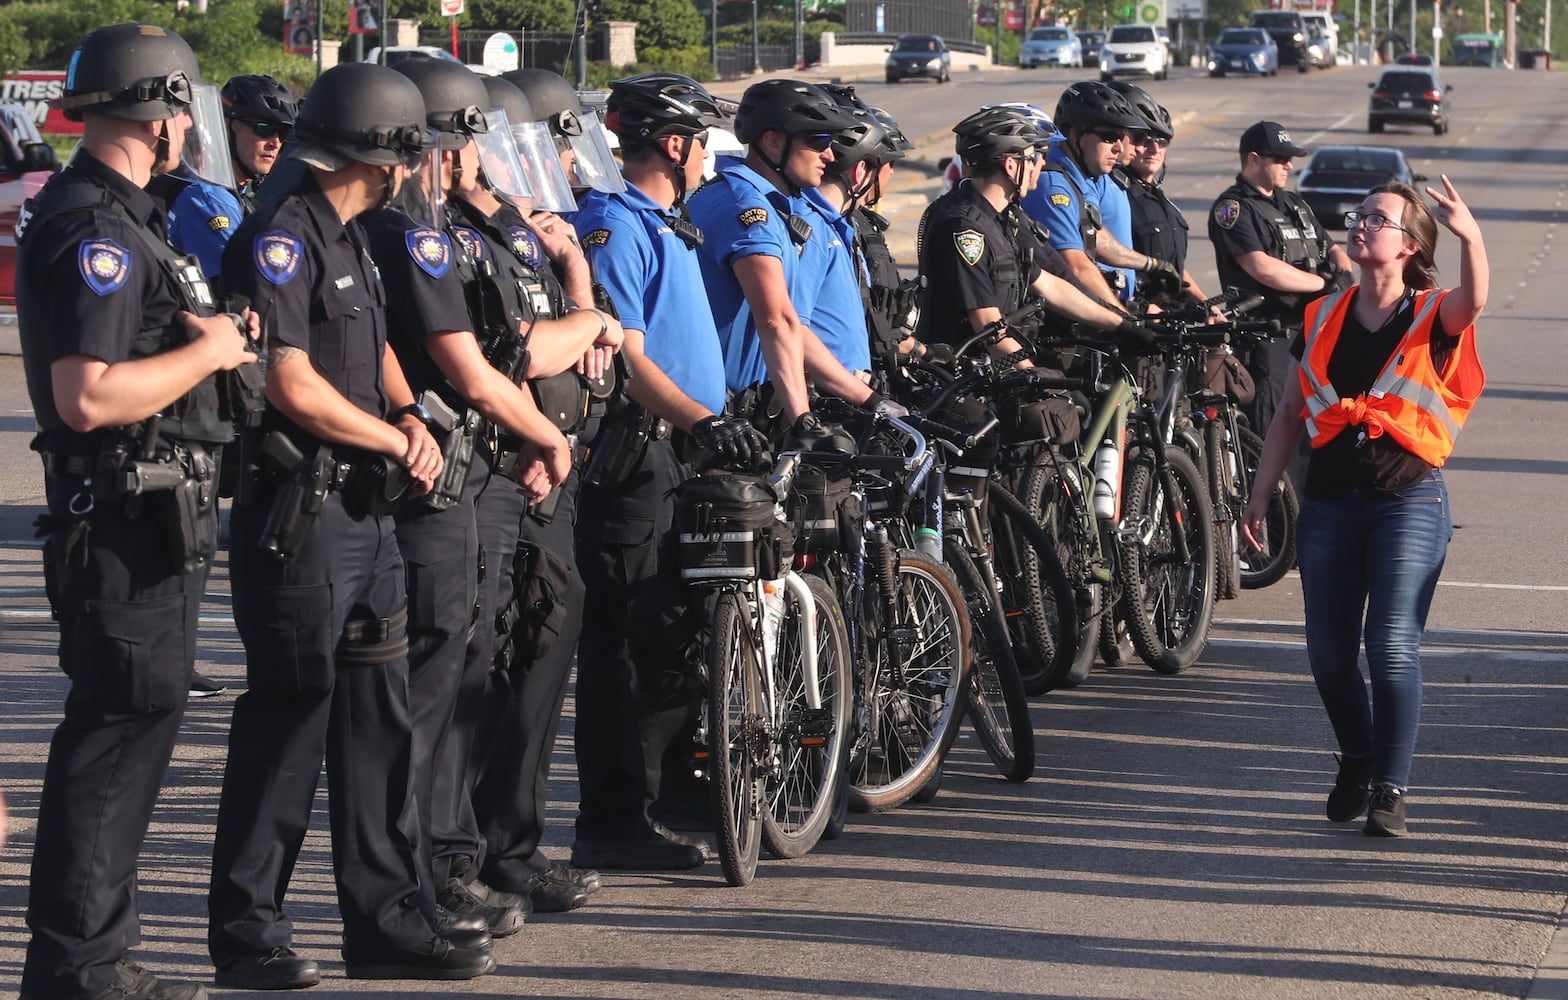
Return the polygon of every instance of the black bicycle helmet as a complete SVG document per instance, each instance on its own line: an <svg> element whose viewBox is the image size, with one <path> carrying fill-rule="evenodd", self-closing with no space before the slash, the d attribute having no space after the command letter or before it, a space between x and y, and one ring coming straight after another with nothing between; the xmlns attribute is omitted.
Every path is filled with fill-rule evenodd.
<svg viewBox="0 0 1568 1000"><path fill-rule="evenodd" d="M298 114L298 106L294 97L281 82L268 74L238 75L229 79L221 91L225 118L272 122L281 125L293 126Z"/></svg>
<svg viewBox="0 0 1568 1000"><path fill-rule="evenodd" d="M469 136L488 131L483 113L491 106L489 94L481 77L465 66L448 60L425 57L402 59L391 68L413 82L423 98L425 109L425 122L440 133L442 148L448 150L460 149L467 143Z"/></svg>
<svg viewBox="0 0 1568 1000"><path fill-rule="evenodd" d="M296 124L296 145L289 154L328 169L338 169L347 164L330 165L331 161L352 160L380 167L415 162L438 141L435 132L427 126L424 102L418 87L407 77L393 69L373 63L346 63L325 70L305 95ZM326 153L326 157L312 156L314 152Z"/></svg>
<svg viewBox="0 0 1568 1000"><path fill-rule="evenodd" d="M857 163L868 161L873 167L903 156L903 152L896 144L873 108L857 96L851 86L827 84L821 88L836 100L841 111L850 116L855 123L837 133L831 145L835 159L826 167L829 172L838 175L846 174Z"/></svg>
<svg viewBox="0 0 1568 1000"><path fill-rule="evenodd" d="M582 127L579 117L584 111L576 92L564 77L552 71L536 68L524 68L502 74L503 78L518 88L528 100L535 116L532 120L545 122L556 136L581 135Z"/></svg>
<svg viewBox="0 0 1568 1000"><path fill-rule="evenodd" d="M1136 85L1125 81L1112 81L1106 85L1122 95L1140 115L1144 121L1142 128L1157 137L1168 141L1174 136L1169 129L1169 116L1148 93Z"/></svg>
<svg viewBox="0 0 1568 1000"><path fill-rule="evenodd" d="M509 126L530 123L535 120L531 104L525 94L515 85L499 76L486 76L480 77L489 97L489 107L499 108L505 112Z"/></svg>
<svg viewBox="0 0 1568 1000"><path fill-rule="evenodd" d="M1025 114L1014 108L997 106L980 110L968 116L955 125L952 130L957 137L955 147L957 155L966 162L980 164L995 162L1006 156L1045 146L1049 140Z"/></svg>
<svg viewBox="0 0 1568 1000"><path fill-rule="evenodd" d="M706 89L691 77L669 72L651 72L611 82L604 125L625 144L644 142L668 134L694 134L711 128L728 126L729 119Z"/></svg>
<svg viewBox="0 0 1568 1000"><path fill-rule="evenodd" d="M843 111L831 95L817 85L795 80L767 80L752 85L744 93L734 120L736 137L743 143L752 144L766 131L777 130L791 136L838 132L855 124L855 120Z"/></svg>
<svg viewBox="0 0 1568 1000"><path fill-rule="evenodd" d="M1145 130L1148 126L1146 120L1125 97L1107 84L1095 81L1087 81L1070 85L1060 97L1053 118L1056 125L1065 132L1070 129L1087 130L1104 127L1132 130Z"/></svg>
<svg viewBox="0 0 1568 1000"><path fill-rule="evenodd" d="M172 118L193 103L192 85L202 82L194 54L184 39L169 29L149 24L125 23L99 28L88 35L77 47L71 58L62 95L49 102L70 120L80 122L84 111L129 121L157 121Z"/></svg>
<svg viewBox="0 0 1568 1000"><path fill-rule="evenodd" d="M893 148L896 157L901 157L909 150L914 148L914 144L905 134L894 118L885 110L874 106L871 111L881 124L888 135L889 141Z"/></svg>

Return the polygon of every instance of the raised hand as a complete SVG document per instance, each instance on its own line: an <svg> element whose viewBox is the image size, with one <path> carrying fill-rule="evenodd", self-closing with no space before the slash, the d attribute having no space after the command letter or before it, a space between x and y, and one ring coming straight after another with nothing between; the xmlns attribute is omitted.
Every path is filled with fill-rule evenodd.
<svg viewBox="0 0 1568 1000"><path fill-rule="evenodd" d="M1433 215L1437 222L1446 228L1461 240L1469 240L1480 236L1480 228L1469 209L1446 174L1439 177L1444 188L1443 194L1429 186L1425 188L1426 193L1434 200Z"/></svg>

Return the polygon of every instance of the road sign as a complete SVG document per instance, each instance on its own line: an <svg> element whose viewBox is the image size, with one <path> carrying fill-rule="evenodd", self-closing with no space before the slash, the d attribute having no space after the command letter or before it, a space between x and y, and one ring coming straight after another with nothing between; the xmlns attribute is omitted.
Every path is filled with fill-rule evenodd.
<svg viewBox="0 0 1568 1000"><path fill-rule="evenodd" d="M1137 16L1139 23L1150 25L1162 24L1166 21L1165 10L1165 3L1161 0L1147 0L1138 4L1137 11Z"/></svg>
<svg viewBox="0 0 1568 1000"><path fill-rule="evenodd" d="M440 0L440 12L441 16L454 17L460 16L464 11L465 7L465 0Z"/></svg>
<svg viewBox="0 0 1568 1000"><path fill-rule="evenodd" d="M520 65L519 46L511 35L503 32L497 32L488 37L482 51L481 63L484 67L503 73L518 69Z"/></svg>
<svg viewBox="0 0 1568 1000"><path fill-rule="evenodd" d="M1169 9L1170 20L1206 20L1206 0L1173 0Z"/></svg>

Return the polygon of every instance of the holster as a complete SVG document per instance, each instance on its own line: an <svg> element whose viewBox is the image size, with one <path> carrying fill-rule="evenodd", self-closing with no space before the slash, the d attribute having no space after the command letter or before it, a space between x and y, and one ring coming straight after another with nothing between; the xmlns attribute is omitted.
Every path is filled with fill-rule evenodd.
<svg viewBox="0 0 1568 1000"><path fill-rule="evenodd" d="M474 458L475 445L484 432L484 418L477 410L469 407L459 411L452 409L438 393L428 389L420 394L419 401L432 416L431 430L442 446L443 466L442 475L430 492L419 497L417 502L436 510L448 509L461 501L465 483Z"/></svg>
<svg viewBox="0 0 1568 1000"><path fill-rule="evenodd" d="M599 488L614 488L626 482L641 465L650 442L668 437L671 425L640 405L628 404L604 420L589 456L584 477L586 484Z"/></svg>
<svg viewBox="0 0 1568 1000"><path fill-rule="evenodd" d="M566 612L563 596L570 583L571 567L553 552L531 541L520 540L513 559L513 599L506 608L497 613L495 623L497 639L494 669L505 670L520 666L524 669L548 654L563 628Z"/></svg>
<svg viewBox="0 0 1568 1000"><path fill-rule="evenodd" d="M262 474L282 479L275 491L258 544L264 550L284 562L290 562L296 557L310 524L319 513L327 493L332 488L338 467L328 446L322 444L308 460L287 435L276 431L267 435L261 446Z"/></svg>
<svg viewBox="0 0 1568 1000"><path fill-rule="evenodd" d="M540 501L529 506L526 514L542 524L549 524L555 517L566 484L564 483L552 490ZM574 465L578 464L582 459L579 449L579 440L577 434L567 434L566 436ZM515 468L515 454L513 455L513 465Z"/></svg>
<svg viewBox="0 0 1568 1000"><path fill-rule="evenodd" d="M163 518L168 529L171 555L183 572L189 572L208 560L217 550L217 523L215 508L218 496L218 468L220 456L214 455L201 446L180 444L175 446L175 462L185 473L179 482L168 491Z"/></svg>
<svg viewBox="0 0 1568 1000"><path fill-rule="evenodd" d="M341 488L344 510L354 517L374 517L390 515L405 494L410 482L407 470L395 459L381 453L369 453L358 458L349 468Z"/></svg>

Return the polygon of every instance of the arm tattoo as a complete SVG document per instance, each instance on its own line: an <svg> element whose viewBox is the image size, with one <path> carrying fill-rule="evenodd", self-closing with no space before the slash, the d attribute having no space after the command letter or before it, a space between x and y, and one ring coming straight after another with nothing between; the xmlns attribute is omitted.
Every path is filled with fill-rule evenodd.
<svg viewBox="0 0 1568 1000"><path fill-rule="evenodd" d="M269 357L269 365L274 366L280 366L298 356L303 356L307 353L300 348L279 342L275 342L270 346Z"/></svg>

